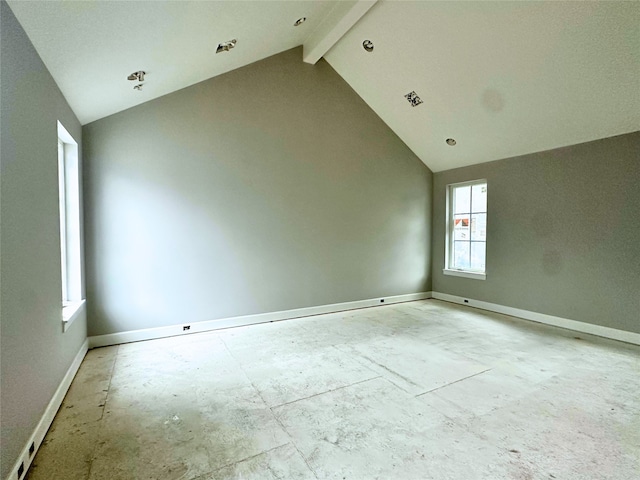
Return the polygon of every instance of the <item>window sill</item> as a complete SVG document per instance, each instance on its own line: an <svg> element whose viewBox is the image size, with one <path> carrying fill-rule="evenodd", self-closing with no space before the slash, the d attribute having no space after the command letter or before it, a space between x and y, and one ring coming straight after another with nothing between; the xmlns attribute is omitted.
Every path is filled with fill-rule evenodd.
<svg viewBox="0 0 640 480"><path fill-rule="evenodd" d="M67 305L63 305L62 314L63 332L66 332L74 321L84 312L85 308L86 300L81 300L81 301L69 303Z"/></svg>
<svg viewBox="0 0 640 480"><path fill-rule="evenodd" d="M486 280L486 273L468 271L447 269L443 269L443 274L447 275L473 279L480 280Z"/></svg>

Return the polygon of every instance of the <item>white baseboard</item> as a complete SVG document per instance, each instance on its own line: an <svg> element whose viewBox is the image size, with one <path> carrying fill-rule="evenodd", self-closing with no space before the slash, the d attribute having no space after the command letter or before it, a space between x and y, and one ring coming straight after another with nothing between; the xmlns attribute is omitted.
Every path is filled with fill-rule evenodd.
<svg viewBox="0 0 640 480"><path fill-rule="evenodd" d="M563 318L511 307L501 305L437 292L432 292L432 298L472 307L512 316L536 322L554 326L579 332L616 340L636 345L640 345L640 334L598 325Z"/></svg>
<svg viewBox="0 0 640 480"><path fill-rule="evenodd" d="M187 322L177 325L128 331L89 337L89 348L94 348L125 343L196 333L226 328L278 321L308 316L331 313L362 308L371 307L431 298L431 292L416 293L348 302L257 314L197 322ZM185 326L189 326L189 330L184 330Z"/></svg>
<svg viewBox="0 0 640 480"><path fill-rule="evenodd" d="M59 408L88 350L89 341L86 339L79 350L48 405L35 430L32 434L6 480L22 480L26 474ZM32 444L34 446L33 451L29 452Z"/></svg>

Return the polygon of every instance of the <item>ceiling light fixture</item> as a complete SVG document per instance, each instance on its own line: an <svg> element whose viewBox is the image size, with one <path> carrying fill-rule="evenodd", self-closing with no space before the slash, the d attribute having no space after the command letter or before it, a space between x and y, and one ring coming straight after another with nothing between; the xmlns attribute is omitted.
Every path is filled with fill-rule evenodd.
<svg viewBox="0 0 640 480"><path fill-rule="evenodd" d="M403 96L409 101L412 107L415 107L424 102L420 99L420 97L415 93L417 92L413 91Z"/></svg>
<svg viewBox="0 0 640 480"><path fill-rule="evenodd" d="M372 52L374 48L374 47L373 43L369 40L365 40L362 45L366 52Z"/></svg>
<svg viewBox="0 0 640 480"><path fill-rule="evenodd" d="M146 73L145 71L138 71L131 74L127 77L128 80L133 81L135 80L140 82L144 81L144 77Z"/></svg>
<svg viewBox="0 0 640 480"><path fill-rule="evenodd" d="M295 27L299 26L305 22L306 21L306 17L300 17L294 24Z"/></svg>
<svg viewBox="0 0 640 480"><path fill-rule="evenodd" d="M237 42L236 38L231 40L226 42L224 42L219 44L216 51L216 54L222 52L229 51L234 48Z"/></svg>
<svg viewBox="0 0 640 480"><path fill-rule="evenodd" d="M456 141L456 140L452 138L447 138L446 141L447 145L451 146L455 146L457 142Z"/></svg>

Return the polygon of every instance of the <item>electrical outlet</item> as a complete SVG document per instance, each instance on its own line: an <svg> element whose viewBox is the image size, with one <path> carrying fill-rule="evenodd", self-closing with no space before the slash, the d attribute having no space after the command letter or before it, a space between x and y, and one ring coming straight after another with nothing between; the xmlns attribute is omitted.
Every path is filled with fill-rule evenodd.
<svg viewBox="0 0 640 480"><path fill-rule="evenodd" d="M183 331L187 331L190 330L191 326L190 328L190 325L187 325L183 326Z"/></svg>

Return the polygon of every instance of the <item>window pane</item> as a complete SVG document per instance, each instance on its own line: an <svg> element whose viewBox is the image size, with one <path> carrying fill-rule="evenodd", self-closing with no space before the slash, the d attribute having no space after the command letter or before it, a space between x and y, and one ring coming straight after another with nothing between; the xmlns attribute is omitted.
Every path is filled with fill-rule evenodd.
<svg viewBox="0 0 640 480"><path fill-rule="evenodd" d="M453 259L454 263L453 268L462 269L470 269L470 243L466 241L454 241L454 254Z"/></svg>
<svg viewBox="0 0 640 480"><path fill-rule="evenodd" d="M485 271L486 251L486 242L471 242L471 269L474 270Z"/></svg>
<svg viewBox="0 0 640 480"><path fill-rule="evenodd" d="M487 184L479 184L472 187L472 212L487 212Z"/></svg>
<svg viewBox="0 0 640 480"><path fill-rule="evenodd" d="M449 185L449 206L448 240L450 247L446 261L447 268L485 273L486 253L487 221L487 181L475 181L467 184Z"/></svg>
<svg viewBox="0 0 640 480"><path fill-rule="evenodd" d="M455 215L454 220L454 240L470 240L470 219L468 214L463 215Z"/></svg>
<svg viewBox="0 0 640 480"><path fill-rule="evenodd" d="M454 214L463 213L470 213L471 193L471 186L464 186L462 187L454 187L453 191L454 193Z"/></svg>
<svg viewBox="0 0 640 480"><path fill-rule="evenodd" d="M486 212L481 214L472 214L471 219L471 229L470 227L471 240L486 241Z"/></svg>
<svg viewBox="0 0 640 480"><path fill-rule="evenodd" d="M64 149L63 143L58 140L58 176L59 208L60 230L61 264L61 294L63 303L68 300L68 287L67 282L68 278L67 269L67 240L66 232L67 228L66 213L66 200L65 196L66 190L65 174Z"/></svg>

